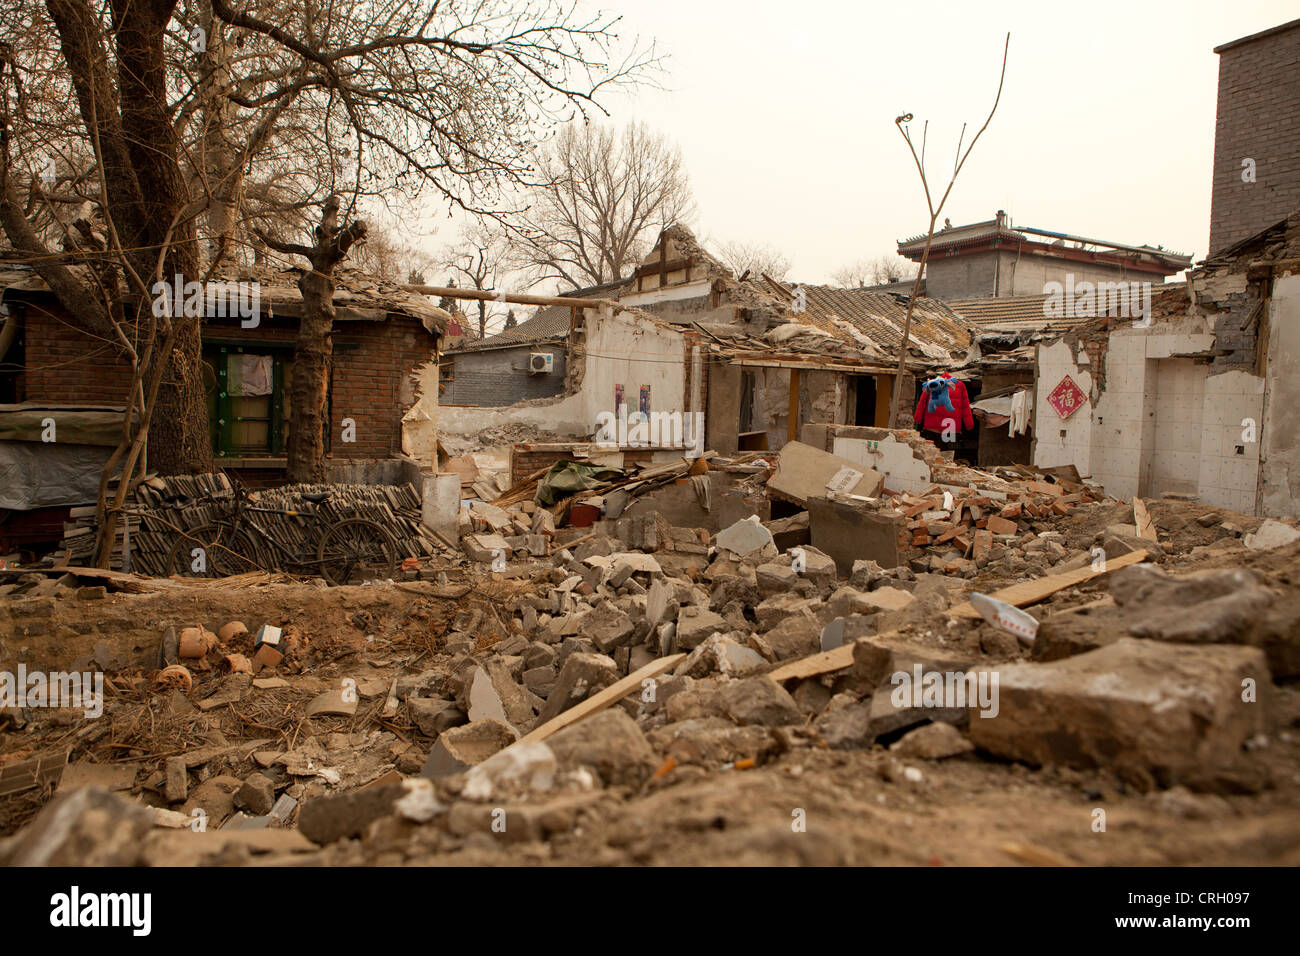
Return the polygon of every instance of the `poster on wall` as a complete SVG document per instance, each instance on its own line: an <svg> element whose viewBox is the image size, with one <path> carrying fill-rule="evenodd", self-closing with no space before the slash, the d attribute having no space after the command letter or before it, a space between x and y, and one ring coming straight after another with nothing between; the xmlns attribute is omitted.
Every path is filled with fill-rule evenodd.
<svg viewBox="0 0 1300 956"><path fill-rule="evenodd" d="M624 394L624 386L621 384L614 384L614 409L616 417L620 415L623 406Z"/></svg>
<svg viewBox="0 0 1300 956"><path fill-rule="evenodd" d="M1050 393L1047 400L1062 420L1067 419L1086 403L1086 396L1067 374Z"/></svg>
<svg viewBox="0 0 1300 956"><path fill-rule="evenodd" d="M650 402L651 386L643 384L640 388L640 394L639 411L644 416L650 415Z"/></svg>

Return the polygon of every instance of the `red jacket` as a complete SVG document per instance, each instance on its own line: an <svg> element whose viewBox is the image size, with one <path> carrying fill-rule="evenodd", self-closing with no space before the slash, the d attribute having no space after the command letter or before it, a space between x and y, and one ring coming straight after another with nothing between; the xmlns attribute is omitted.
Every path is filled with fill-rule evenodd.
<svg viewBox="0 0 1300 956"><path fill-rule="evenodd" d="M963 381L952 379L950 373L944 372L941 377L949 380L948 398L952 406L952 412L941 406L929 412L930 394L923 389L914 413L914 422L924 430L941 433L950 427L957 431L974 429L974 420L966 390Z"/></svg>

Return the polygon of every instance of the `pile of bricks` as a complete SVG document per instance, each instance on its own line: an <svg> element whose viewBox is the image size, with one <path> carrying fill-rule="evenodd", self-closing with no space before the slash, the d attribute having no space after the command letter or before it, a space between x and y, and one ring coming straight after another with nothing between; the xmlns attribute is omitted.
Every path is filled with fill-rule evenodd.
<svg viewBox="0 0 1300 956"><path fill-rule="evenodd" d="M1034 480L997 483L1007 490L976 487L946 490L935 484L920 494L901 493L890 497L891 504L907 521L899 536L899 549L936 549L950 556L943 569L947 573L972 572L987 559L996 541L1018 537L1026 531L1030 520L1049 520L1067 515L1080 503L1102 500L1104 496L1097 490L1080 484Z"/></svg>

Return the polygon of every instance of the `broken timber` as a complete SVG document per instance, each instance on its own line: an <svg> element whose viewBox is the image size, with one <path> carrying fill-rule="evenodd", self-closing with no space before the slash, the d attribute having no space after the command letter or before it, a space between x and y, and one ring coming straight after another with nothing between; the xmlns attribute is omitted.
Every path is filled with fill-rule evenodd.
<svg viewBox="0 0 1300 956"><path fill-rule="evenodd" d="M576 704L545 723L531 730L512 745L541 741L568 726L611 705L641 686L642 681L654 677L675 665L687 656L684 652L654 660L594 695Z"/></svg>
<svg viewBox="0 0 1300 956"><path fill-rule="evenodd" d="M991 596L1018 607L1034 603L1060 590L1141 561L1146 558L1145 552L1137 551L1107 561L1103 570L1095 571L1090 567L1048 576L1019 584L994 592ZM853 663L853 644L847 644L840 647L787 663L770 672L768 676L777 682L795 678L805 678L846 668ZM945 613L960 618L979 618L979 612L966 602L950 609ZM890 636L898 632L889 631L877 636Z"/></svg>

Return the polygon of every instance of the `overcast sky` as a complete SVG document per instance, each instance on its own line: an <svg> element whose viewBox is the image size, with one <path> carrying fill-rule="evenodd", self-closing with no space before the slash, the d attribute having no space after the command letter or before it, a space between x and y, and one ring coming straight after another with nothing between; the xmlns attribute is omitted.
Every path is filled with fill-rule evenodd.
<svg viewBox="0 0 1300 956"><path fill-rule="evenodd" d="M1005 87L999 109L957 181L943 213L956 224L990 219L1002 208L1016 223L1130 244L1157 244L1201 258L1207 253L1218 60L1212 47L1296 18L1295 0L1149 2L1094 0L1085 3L837 0L638 0L600 4L624 13L624 35L653 36L669 56L664 91L645 90L608 99L616 120L642 119L672 136L682 150L698 205L697 231L717 240L762 241L778 247L792 260L792 279L819 283L846 261L893 252L895 240L923 232L927 224L920 182L893 118L912 111L915 131L930 120L929 170L946 184L963 121L973 134L992 106L1005 33L1012 32Z"/></svg>
<svg viewBox="0 0 1300 956"><path fill-rule="evenodd" d="M946 186L963 121L969 137L985 121L996 91L1004 37L1012 32L1006 79L999 110L966 164L941 214L956 225L990 219L1002 208L1014 223L1132 245L1149 243L1201 258L1207 254L1218 62L1213 47L1296 18L1296 0L1178 0L1089 0L1085 3L835 0L606 0L588 5L622 13L621 36L653 38L667 59L660 89L615 91L603 99L615 123L641 119L667 134L682 150L698 209L692 228L714 244L727 241L767 242L791 259L790 280L822 284L842 264L894 252L896 240L925 232L925 198L908 150L892 121L903 112L914 113L914 135L930 120L927 166L933 185ZM420 242L430 248L454 239L456 228L445 219L433 219L438 235Z"/></svg>

